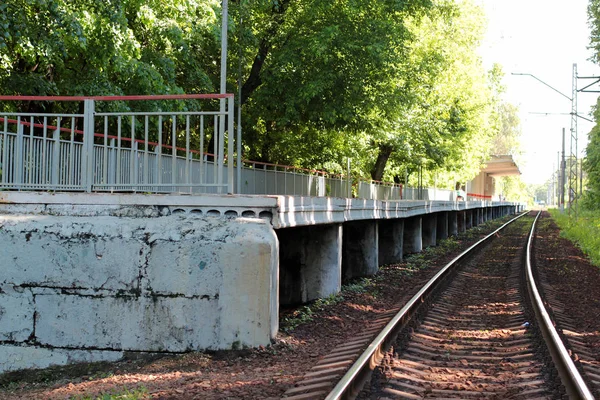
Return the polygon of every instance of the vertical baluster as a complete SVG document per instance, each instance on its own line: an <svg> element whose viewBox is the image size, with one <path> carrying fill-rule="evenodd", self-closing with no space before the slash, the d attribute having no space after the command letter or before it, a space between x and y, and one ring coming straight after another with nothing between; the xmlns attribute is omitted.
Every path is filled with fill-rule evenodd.
<svg viewBox="0 0 600 400"><path fill-rule="evenodd" d="M160 185L162 182L162 115L159 115L158 139L157 158L158 156L157 171L157 183ZM160 190L160 186L157 186L158 190Z"/></svg>
<svg viewBox="0 0 600 400"><path fill-rule="evenodd" d="M218 161L217 162L218 158L219 157L217 148L218 144L218 116L214 115L214 121L213 144L213 183L218 183L218 171L217 173L218 165L217 167Z"/></svg>
<svg viewBox="0 0 600 400"><path fill-rule="evenodd" d="M171 170L172 168L171 177L171 184L177 184L177 150L176 146L177 134L176 119L177 119L176 115L172 115L172 157ZM171 187L171 192L175 192L178 190L176 186Z"/></svg>
<svg viewBox="0 0 600 400"><path fill-rule="evenodd" d="M199 182L201 184L205 183L204 174L205 165L204 142L204 115L201 115L200 118L200 149L199 147L200 153L200 162L199 173L200 177Z"/></svg>
<svg viewBox="0 0 600 400"><path fill-rule="evenodd" d="M185 178L184 182L190 185L189 188L190 194L192 191L190 171L191 158L190 145L190 115L186 115L186 126L185 130L186 142L186 151L185 155L186 159L185 166Z"/></svg>
<svg viewBox="0 0 600 400"><path fill-rule="evenodd" d="M136 153L135 148L136 150L135 133L135 117L133 114L131 117L131 135L130 158L129 184L132 185L132 190L137 191L137 182L135 178L135 171L137 163L136 157Z"/></svg>
<svg viewBox="0 0 600 400"><path fill-rule="evenodd" d="M21 118L20 115L17 119L17 127L16 131L17 135L16 140L16 146L15 169L15 185L19 188L21 188L23 181L23 177L22 175L24 170L23 153L23 128L21 124Z"/></svg>
<svg viewBox="0 0 600 400"><path fill-rule="evenodd" d="M122 156L121 148L121 144L122 134L121 130L122 126L122 117L119 115L117 118L117 141L116 164L116 186L122 183L121 174L121 154Z"/></svg>
<svg viewBox="0 0 600 400"><path fill-rule="evenodd" d="M108 173L109 169L109 156L108 133L108 116L104 116L103 143L103 167L102 184L107 185L109 182L109 177Z"/></svg>
<svg viewBox="0 0 600 400"><path fill-rule="evenodd" d="M149 140L149 133L148 131L149 119L148 115L145 115L144 122L144 150L143 173L143 180L144 184L148 184L149 170L148 160L149 154L148 156L149 146L148 142Z"/></svg>
<svg viewBox="0 0 600 400"><path fill-rule="evenodd" d="M57 125L56 129L53 134L53 140L52 142L53 150L51 174L51 188L56 190L59 182L60 160L60 137L61 119L60 115L57 119Z"/></svg>

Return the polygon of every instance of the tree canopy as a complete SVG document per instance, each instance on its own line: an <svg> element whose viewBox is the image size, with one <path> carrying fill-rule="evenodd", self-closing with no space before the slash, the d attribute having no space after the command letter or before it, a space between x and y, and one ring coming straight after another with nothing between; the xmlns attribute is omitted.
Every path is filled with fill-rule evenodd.
<svg viewBox="0 0 600 400"><path fill-rule="evenodd" d="M600 125L598 125L600 121L600 98L594 110L593 116L596 123L589 134L589 141L586 150L586 156L583 163L583 167L587 173L588 183L587 181L588 196L591 201L588 203L597 208L600 200ZM588 7L589 24L591 29L590 46L594 51L592 59L595 63L600 64L600 0L590 0Z"/></svg>
<svg viewBox="0 0 600 400"><path fill-rule="evenodd" d="M379 180L402 180L424 167L427 178L441 177L448 182L470 179L491 152L494 140L501 131L499 98L501 71L484 71L476 51L484 28L482 11L469 0L230 0L228 91L236 93L240 81L245 158L341 172L348 158L352 159L353 172ZM0 86L2 94L83 95L197 93L215 92L219 81L220 45L220 0L8 0L0 5Z"/></svg>

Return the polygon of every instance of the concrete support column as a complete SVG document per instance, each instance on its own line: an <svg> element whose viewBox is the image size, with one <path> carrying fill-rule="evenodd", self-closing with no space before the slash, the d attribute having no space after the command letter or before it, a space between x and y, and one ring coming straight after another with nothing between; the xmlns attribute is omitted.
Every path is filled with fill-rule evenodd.
<svg viewBox="0 0 600 400"><path fill-rule="evenodd" d="M343 243L342 274L344 281L354 278L374 275L378 270L378 222L375 220L344 222Z"/></svg>
<svg viewBox="0 0 600 400"><path fill-rule="evenodd" d="M405 220L404 227L404 233L403 248L404 254L418 253L422 251L423 247L422 236L422 216L414 216L416 217L411 217Z"/></svg>
<svg viewBox="0 0 600 400"><path fill-rule="evenodd" d="M479 221L479 225L483 224L485 221L485 212L486 212L485 208L480 208L479 210L478 208Z"/></svg>
<svg viewBox="0 0 600 400"><path fill-rule="evenodd" d="M487 220L493 220L493 215L492 213L493 209L494 208L491 207L487 208Z"/></svg>
<svg viewBox="0 0 600 400"><path fill-rule="evenodd" d="M285 305L300 304L337 293L341 290L342 230L342 224L333 224L331 225L320 225L305 227L281 229L277 231L280 245L280 304Z"/></svg>
<svg viewBox="0 0 600 400"><path fill-rule="evenodd" d="M378 246L379 254L379 259L378 261L380 265L392 264L397 263L402 261L403 253L404 220L405 219L393 219L391 220L380 220L378 224L379 228L378 236L379 240Z"/></svg>
<svg viewBox="0 0 600 400"><path fill-rule="evenodd" d="M466 229L471 229L473 226L473 211L472 209L470 210L465 210L466 216Z"/></svg>
<svg viewBox="0 0 600 400"><path fill-rule="evenodd" d="M422 245L424 249L431 246L436 246L437 228L437 214L427 214L423 215L422 224Z"/></svg>
<svg viewBox="0 0 600 400"><path fill-rule="evenodd" d="M458 216L459 212L453 211L452 211L448 213L448 232L450 236L454 236L458 235Z"/></svg>
<svg viewBox="0 0 600 400"><path fill-rule="evenodd" d="M448 231L449 223L448 212L440 212L437 214L436 242L448 238Z"/></svg>
<svg viewBox="0 0 600 400"><path fill-rule="evenodd" d="M465 211L458 211L457 214L457 225L458 233L462 233L466 231L467 222L466 221L467 212Z"/></svg>

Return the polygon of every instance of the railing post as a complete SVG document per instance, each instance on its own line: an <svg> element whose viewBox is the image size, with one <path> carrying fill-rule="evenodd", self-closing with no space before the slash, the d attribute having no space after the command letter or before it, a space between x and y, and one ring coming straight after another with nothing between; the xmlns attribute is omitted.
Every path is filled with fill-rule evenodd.
<svg viewBox="0 0 600 400"><path fill-rule="evenodd" d="M217 193L223 193L223 182L226 178L223 178L223 170L225 167L225 112L225 99L221 99L220 102L221 104L219 118L219 143L217 149L216 155L217 161Z"/></svg>
<svg viewBox="0 0 600 400"><path fill-rule="evenodd" d="M81 168L82 172L82 183L86 192L91 192L93 184L93 162L94 154L93 156L94 136L94 99L86 99L84 102L84 132L82 154L82 164Z"/></svg>
<svg viewBox="0 0 600 400"><path fill-rule="evenodd" d="M352 187L351 168L351 159L349 158L347 158L347 198L351 198L352 196Z"/></svg>
<svg viewBox="0 0 600 400"><path fill-rule="evenodd" d="M228 194L234 194L234 148L235 132L233 123L234 119L234 100L232 95L228 100L227 112L228 118L228 163Z"/></svg>
<svg viewBox="0 0 600 400"><path fill-rule="evenodd" d="M21 124L20 117L17 118L16 141L15 145L16 147L15 161L14 168L14 183L17 188L22 189L23 181L23 173L25 169L23 154L24 148L23 150L24 132L23 125ZM29 164L29 168L33 167ZM30 149L32 145L30 142Z"/></svg>
<svg viewBox="0 0 600 400"><path fill-rule="evenodd" d="M53 158L51 175L51 179L52 189L56 189L56 187L59 183L59 173L61 161L60 158L60 130L58 127L53 133Z"/></svg>

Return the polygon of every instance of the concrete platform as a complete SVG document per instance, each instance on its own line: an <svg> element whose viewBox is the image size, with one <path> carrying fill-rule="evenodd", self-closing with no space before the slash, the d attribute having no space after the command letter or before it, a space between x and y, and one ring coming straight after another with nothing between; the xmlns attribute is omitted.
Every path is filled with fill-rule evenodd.
<svg viewBox="0 0 600 400"><path fill-rule="evenodd" d="M86 361L116 360L126 352L177 352L268 345L277 332L279 304L297 304L338 293L344 280L376 274L380 265L400 261L405 253L417 252L488 218L495 218L521 211L522 206L510 203L427 201L377 201L354 199L272 196L166 195L0 192L0 372Z"/></svg>

